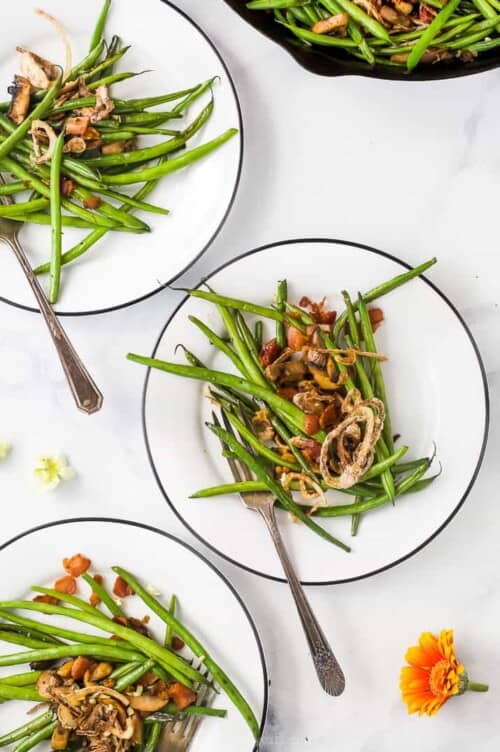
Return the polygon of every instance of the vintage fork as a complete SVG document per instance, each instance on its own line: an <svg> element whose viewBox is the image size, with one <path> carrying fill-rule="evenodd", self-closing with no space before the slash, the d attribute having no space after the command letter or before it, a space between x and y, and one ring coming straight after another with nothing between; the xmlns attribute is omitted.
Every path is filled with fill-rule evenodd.
<svg viewBox="0 0 500 752"><path fill-rule="evenodd" d="M247 492L239 494L246 508L259 512L265 522L273 540L293 596L308 643L313 661L321 686L328 695L340 696L345 688L345 677L329 644L314 614L289 557L278 527L274 508L276 499L271 492ZM235 481L255 480L255 476L244 463L236 459L221 440L224 452ZM222 416L226 430L236 437L232 426L223 409ZM214 422L220 428L220 423L215 413L211 412ZM252 452L251 447L242 439L248 451ZM252 430L251 424L247 422L248 428Z"/></svg>
<svg viewBox="0 0 500 752"><path fill-rule="evenodd" d="M77 407L82 411L88 414L95 413L101 409L103 402L103 396L86 369L51 307L18 239L18 234L22 223L0 217L0 241L4 241L13 251L29 283L38 303L42 315L49 329ZM0 196L0 203L7 204L14 203L11 196ZM0 173L0 183L5 184L5 180Z"/></svg>
<svg viewBox="0 0 500 752"><path fill-rule="evenodd" d="M158 752L184 752L188 749L199 726L204 716L197 716L186 714L182 720L178 721L173 720L165 725L157 749ZM196 705L209 707L212 704L216 696L216 692L211 685L198 685L197 690L198 695ZM207 670L206 670L200 672L210 681L211 678ZM161 713L157 713L152 716L161 720ZM202 670L199 666L198 670Z"/></svg>

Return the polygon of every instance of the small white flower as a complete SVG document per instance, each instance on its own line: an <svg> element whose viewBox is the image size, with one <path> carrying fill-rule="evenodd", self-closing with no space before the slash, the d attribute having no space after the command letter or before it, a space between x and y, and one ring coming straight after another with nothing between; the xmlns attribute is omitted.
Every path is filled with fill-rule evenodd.
<svg viewBox="0 0 500 752"><path fill-rule="evenodd" d="M33 471L37 484L38 489L43 492L54 490L62 480L71 480L74 476L74 471L69 464L67 459L62 455L43 455L38 457Z"/></svg>
<svg viewBox="0 0 500 752"><path fill-rule="evenodd" d="M146 591L151 595L157 597L161 596L161 592L154 587L153 585L149 584L146 587Z"/></svg>
<svg viewBox="0 0 500 752"><path fill-rule="evenodd" d="M0 460L1 460L5 459L10 452L12 448L10 444L8 442L0 440Z"/></svg>

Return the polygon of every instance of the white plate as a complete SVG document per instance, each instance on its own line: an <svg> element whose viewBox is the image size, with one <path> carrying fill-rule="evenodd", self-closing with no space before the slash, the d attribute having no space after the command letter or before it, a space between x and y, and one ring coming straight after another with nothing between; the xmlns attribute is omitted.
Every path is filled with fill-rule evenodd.
<svg viewBox="0 0 500 752"><path fill-rule="evenodd" d="M109 567L119 564L130 570L145 584L150 584L160 591L165 601L174 591L179 598L180 618L208 649L246 697L263 727L267 706L267 675L262 646L253 621L240 597L216 568L186 544L169 535L141 524L109 519L79 519L50 524L26 533L4 545L0 552L1 569L14 575L4 579L1 599L31 598L29 587L34 584L50 585L63 573L61 559L81 551L92 559L92 570L103 574L108 585L112 583L114 576ZM223 693L218 696L216 705L228 709L227 719L209 719L201 724L192 746L193 751L213 752L228 749L250 752L254 747L252 736L244 720ZM25 722L28 703L12 703L0 706L0 729L3 734ZM126 604L127 614L142 618L145 612L138 598L128 598ZM163 631L160 621L153 614L150 625L159 639ZM75 622L61 617L50 617L51 621L75 628ZM0 650L3 654L17 652L16 646L0 643ZM11 668L1 670L1 675L16 672ZM40 620L48 618L34 613L33 617Z"/></svg>
<svg viewBox="0 0 500 752"><path fill-rule="evenodd" d="M488 398L483 366L470 333L452 304L427 280L420 278L391 293L381 302L387 320L377 333L379 349L390 356L385 371L394 429L410 447L408 459L430 455L435 441L443 475L426 490L364 516L358 537L350 540L350 518L320 520L330 531L354 548L349 555L319 538L281 512L279 521L303 582L314 584L340 582L364 577L394 565L422 548L450 521L466 497L476 477L484 451L488 420ZM144 420L146 440L153 468L162 491L178 516L199 539L229 560L253 572L282 580L280 565L259 516L243 508L236 496L193 501L187 497L197 489L232 481L217 440L203 425L211 410L201 383L153 370L145 377ZM315 301L327 293L332 308L343 309L339 290L364 291L403 272L408 265L381 252L362 246L337 241L305 240L271 245L241 257L211 275L209 285L219 292L268 305L273 299L277 279L288 278L290 300L295 301L305 294ZM176 344L183 343L207 364L227 370L224 356L214 356L214 349L188 320L188 315L195 315L218 329L218 318L213 305L193 297L183 302L168 322L155 348L155 358L185 362L181 352L174 354ZM463 422L463 400L474 409L467 410L466 427Z"/></svg>
<svg viewBox="0 0 500 752"><path fill-rule="evenodd" d="M156 292L183 272L207 248L222 226L230 208L238 185L242 156L242 124L238 100L230 75L220 55L203 31L174 6L161 0L141 0L140 4L127 0L114 0L107 26L107 39L114 33L133 46L117 66L117 70L138 71L152 69L150 73L116 84L112 92L125 98L152 96L189 87L213 76L221 77L214 87L216 107L209 123L190 141L191 147L206 142L231 127L239 128L239 133L213 154L188 168L163 179L148 200L172 210L170 216L139 213L152 227L151 234L110 233L64 272L58 312L69 314L96 313L132 304ZM52 26L34 14L32 0L16 0L3 15L0 33L0 100L8 99L6 90L18 68L16 45L22 44L56 62L62 61L62 46ZM80 60L86 53L94 24L103 0L88 0L83 3L69 3L65 0L44 0L40 5L64 24L72 41L74 60ZM0 254L0 299L34 310L32 294L11 253L3 247ZM34 266L48 259L50 252L50 228L30 225L22 229L21 240ZM64 249L70 249L87 231L67 228L64 235ZM190 107L189 120L208 102L208 94ZM155 143L154 138L141 136L141 144Z"/></svg>

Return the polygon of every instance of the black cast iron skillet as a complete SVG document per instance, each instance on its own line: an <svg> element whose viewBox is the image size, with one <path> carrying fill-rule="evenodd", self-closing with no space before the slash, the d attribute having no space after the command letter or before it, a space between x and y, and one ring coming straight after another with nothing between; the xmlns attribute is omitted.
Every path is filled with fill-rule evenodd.
<svg viewBox="0 0 500 752"><path fill-rule="evenodd" d="M398 81L429 81L460 77L494 69L500 66L500 48L483 53L472 63L454 62L423 66L409 74L406 70L378 65L372 66L360 60L356 60L339 50L305 46L285 29L276 23L272 14L261 11L247 10L244 0L224 0L228 5L253 27L288 51L302 67L318 75L333 76L354 75Z"/></svg>

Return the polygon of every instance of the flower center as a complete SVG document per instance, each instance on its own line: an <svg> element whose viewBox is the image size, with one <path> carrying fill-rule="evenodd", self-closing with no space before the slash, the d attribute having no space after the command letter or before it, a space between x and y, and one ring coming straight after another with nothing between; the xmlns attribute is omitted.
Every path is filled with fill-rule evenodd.
<svg viewBox="0 0 500 752"><path fill-rule="evenodd" d="M458 690L459 678L456 667L448 661L444 659L435 664L432 668L430 674L429 684L432 694L438 697L448 697L452 695L457 694Z"/></svg>

